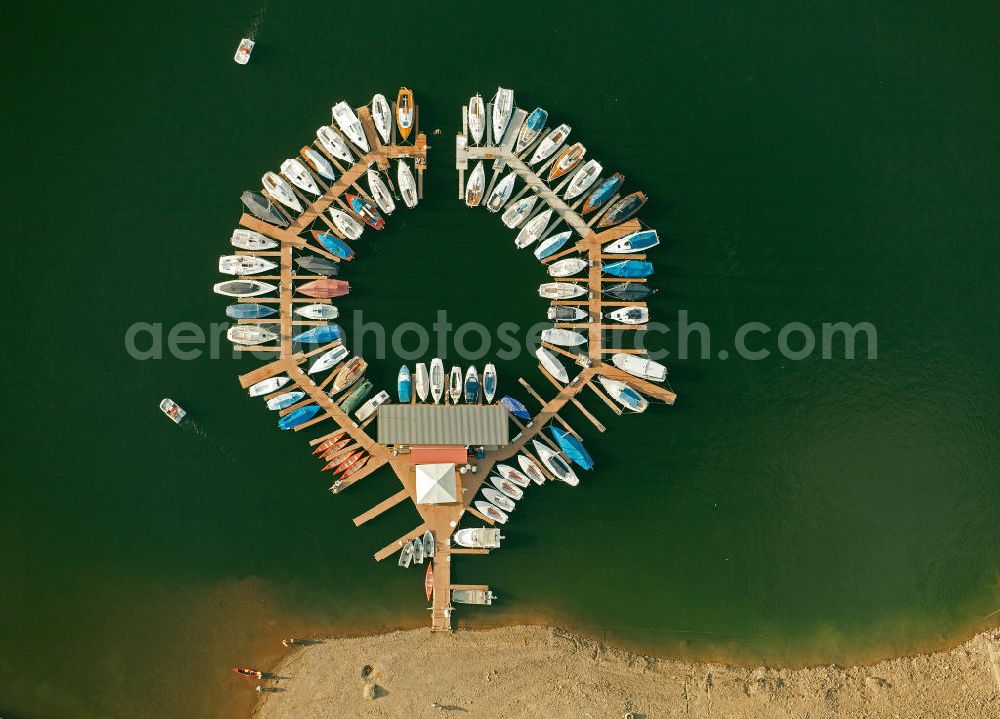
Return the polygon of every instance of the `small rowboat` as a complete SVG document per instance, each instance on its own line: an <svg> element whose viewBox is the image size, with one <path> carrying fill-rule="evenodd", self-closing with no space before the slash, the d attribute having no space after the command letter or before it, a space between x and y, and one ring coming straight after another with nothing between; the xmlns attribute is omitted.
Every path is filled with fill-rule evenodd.
<svg viewBox="0 0 1000 719"><path fill-rule="evenodd" d="M434 589L434 581L433 562L429 562L425 574L424 588L427 601L431 601Z"/></svg>
<svg viewBox="0 0 1000 719"><path fill-rule="evenodd" d="M364 468L370 458L370 457L366 455L352 465L345 471L341 475L339 482L343 480Z"/></svg>
<svg viewBox="0 0 1000 719"><path fill-rule="evenodd" d="M347 446L352 440L350 437L345 439L341 439L336 442L327 448L325 452L320 457L321 459L328 462L334 459L340 453L339 451ZM325 466L324 469L328 469Z"/></svg>
<svg viewBox="0 0 1000 719"><path fill-rule="evenodd" d="M413 547L414 562L418 564L424 564L425 557L422 540L418 537L411 540Z"/></svg>
<svg viewBox="0 0 1000 719"><path fill-rule="evenodd" d="M402 548L399 556L398 565L405 568L409 567L412 561L412 553L413 551L411 543L407 542Z"/></svg>
<svg viewBox="0 0 1000 719"><path fill-rule="evenodd" d="M422 538L425 556L428 558L432 558L435 553L435 540L433 532L430 530L426 530Z"/></svg>

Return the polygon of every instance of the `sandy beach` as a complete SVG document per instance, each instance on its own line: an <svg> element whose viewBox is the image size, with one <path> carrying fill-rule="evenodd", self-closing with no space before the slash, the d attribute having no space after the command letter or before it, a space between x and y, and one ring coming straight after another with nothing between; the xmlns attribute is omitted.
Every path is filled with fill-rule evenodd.
<svg viewBox="0 0 1000 719"><path fill-rule="evenodd" d="M395 632L378 636L330 639L293 650L275 669L251 715L258 719L306 719L334 717L531 717L568 718L738 717L747 719L901 717L972 718L1000 716L1000 628L985 632L953 649L853 667L824 666L800 669L741 668L724 664L657 659L634 654L552 627L523 626L435 635L426 629Z"/></svg>

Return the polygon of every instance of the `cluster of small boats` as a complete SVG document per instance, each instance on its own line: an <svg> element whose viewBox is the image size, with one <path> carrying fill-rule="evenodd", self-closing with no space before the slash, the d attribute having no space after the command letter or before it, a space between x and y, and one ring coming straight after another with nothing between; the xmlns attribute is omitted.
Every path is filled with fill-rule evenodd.
<svg viewBox="0 0 1000 719"><path fill-rule="evenodd" d="M364 468L370 460L370 454L362 447L344 430L339 430L326 438L314 448L313 453L324 465L322 471L329 471L336 479L329 489L332 493L337 493L349 477Z"/></svg>
<svg viewBox="0 0 1000 719"><path fill-rule="evenodd" d="M397 376L397 395L400 403L408 403L415 400L425 403L429 399L438 405L444 398L452 404L466 403L475 404L482 399L488 404L493 402L497 388L497 374L495 366L491 363L486 364L481 375L475 366L471 365L463 372L460 366L452 366L446 378L443 360L434 357L429 366L423 362L416 364L416 370L412 374L407 364L401 367Z"/></svg>

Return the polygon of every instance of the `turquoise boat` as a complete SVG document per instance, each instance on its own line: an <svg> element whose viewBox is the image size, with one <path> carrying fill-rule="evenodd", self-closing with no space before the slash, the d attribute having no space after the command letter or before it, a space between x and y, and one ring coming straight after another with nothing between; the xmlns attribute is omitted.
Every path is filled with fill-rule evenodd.
<svg viewBox="0 0 1000 719"><path fill-rule="evenodd" d="M320 407L315 404L310 404L296 409L279 419L278 425L283 430L289 430L314 418L320 412Z"/></svg>
<svg viewBox="0 0 1000 719"><path fill-rule="evenodd" d="M410 403L412 396L412 377L409 368L404 364L399 371L397 379L397 391L400 404Z"/></svg>
<svg viewBox="0 0 1000 719"><path fill-rule="evenodd" d="M331 233L313 230L312 234L315 240L331 253L345 260L350 260L353 256L354 252L352 248L345 242Z"/></svg>
<svg viewBox="0 0 1000 719"><path fill-rule="evenodd" d="M291 341L303 344L322 344L331 342L342 337L343 333L341 327L337 324L327 324L329 325L318 326L294 336Z"/></svg>
<svg viewBox="0 0 1000 719"><path fill-rule="evenodd" d="M538 245L534 251L535 257L541 261L559 251L571 237L573 231L565 231L552 236L545 240Z"/></svg>
<svg viewBox="0 0 1000 719"><path fill-rule="evenodd" d="M585 470L593 469L594 461L579 439L565 430L550 425L550 432L562 450L572 461Z"/></svg>
<svg viewBox="0 0 1000 719"><path fill-rule="evenodd" d="M654 273L654 267L652 263L638 260L624 260L616 262L608 263L602 265L602 271L611 276L627 278L637 278L648 277Z"/></svg>
<svg viewBox="0 0 1000 719"><path fill-rule="evenodd" d="M232 319L259 319L268 317L277 314L278 310L273 307L266 305L254 303L236 303L226 307L226 315Z"/></svg>

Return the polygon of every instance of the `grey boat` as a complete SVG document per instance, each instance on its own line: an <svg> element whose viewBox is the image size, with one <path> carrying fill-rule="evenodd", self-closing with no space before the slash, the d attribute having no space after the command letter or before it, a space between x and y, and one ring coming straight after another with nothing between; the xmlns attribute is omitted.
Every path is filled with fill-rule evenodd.
<svg viewBox="0 0 1000 719"><path fill-rule="evenodd" d="M241 195L241 200L249 212L256 217L261 220L284 228L288 226L288 220L277 209L274 205L261 194L251 191L246 191Z"/></svg>
<svg viewBox="0 0 1000 719"><path fill-rule="evenodd" d="M612 296L624 301L636 301L644 299L652 294L656 291L641 283L626 282L613 285L603 290L604 296Z"/></svg>
<svg viewBox="0 0 1000 719"><path fill-rule="evenodd" d="M489 590L452 590L452 603L480 605L491 605L495 595Z"/></svg>
<svg viewBox="0 0 1000 719"><path fill-rule="evenodd" d="M431 530L427 530L424 534L422 540L424 557L428 559L433 559L435 552L435 541L433 532Z"/></svg>
<svg viewBox="0 0 1000 719"><path fill-rule="evenodd" d="M299 267L308 271L328 276L336 276L339 272L339 264L325 258L313 256L297 257L294 263Z"/></svg>
<svg viewBox="0 0 1000 719"><path fill-rule="evenodd" d="M406 568L410 567L413 557L412 544L408 541L401 549L398 562L399 566Z"/></svg>

